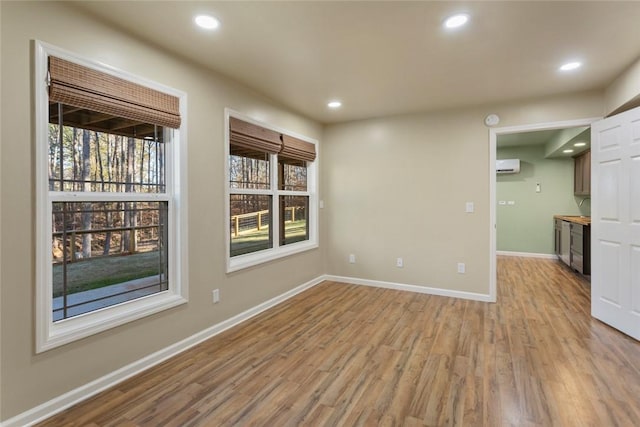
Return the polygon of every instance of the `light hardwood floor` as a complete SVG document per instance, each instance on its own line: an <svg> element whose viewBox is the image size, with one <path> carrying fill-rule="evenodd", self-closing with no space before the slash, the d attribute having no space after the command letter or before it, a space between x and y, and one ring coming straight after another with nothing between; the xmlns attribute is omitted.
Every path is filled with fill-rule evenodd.
<svg viewBox="0 0 640 427"><path fill-rule="evenodd" d="M299 425L364 426L640 426L640 344L590 317L589 284L554 260L498 257L498 304L493 304L352 285L325 282L220 335L40 424L44 426L295 426Z"/></svg>

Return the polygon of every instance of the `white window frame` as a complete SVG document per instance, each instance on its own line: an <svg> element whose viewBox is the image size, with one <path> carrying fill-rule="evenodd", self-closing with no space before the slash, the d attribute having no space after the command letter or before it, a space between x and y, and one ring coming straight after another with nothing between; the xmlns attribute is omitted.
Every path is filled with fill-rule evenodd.
<svg viewBox="0 0 640 427"><path fill-rule="evenodd" d="M186 153L186 93L85 58L40 41L35 41L35 85L36 209L36 353L42 352L188 302L187 240ZM165 150L166 162L166 192L162 194L103 193L99 192L90 193L49 191L47 162L48 156L48 118L49 112L47 78L49 56L54 56L179 97L181 120L180 130L166 130L167 137L173 135ZM51 234L52 230L52 204L57 201L157 201L168 202L168 290L54 322L52 310L53 299Z"/></svg>
<svg viewBox="0 0 640 427"><path fill-rule="evenodd" d="M307 191L291 191L279 190L277 185L278 171L277 154L270 154L270 186L268 190L230 188L229 156L230 152L230 140L229 119L233 117L252 124L300 139L315 145L317 154L319 141L254 119L229 108L225 108L225 213L226 271L229 273L298 253L318 248L318 196L317 187L318 155L314 162L307 162ZM309 230L309 239L281 246L278 226L272 226L273 232L273 247L268 249L231 257L230 251L231 241L230 212L230 196L236 194L268 195L272 196L271 213L271 225L279 225L279 196L309 196L309 210L307 218Z"/></svg>

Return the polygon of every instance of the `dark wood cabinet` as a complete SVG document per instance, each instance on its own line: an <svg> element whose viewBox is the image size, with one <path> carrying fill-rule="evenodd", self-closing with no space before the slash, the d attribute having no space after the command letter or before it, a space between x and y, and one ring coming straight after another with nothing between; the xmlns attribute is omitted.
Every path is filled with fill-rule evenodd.
<svg viewBox="0 0 640 427"><path fill-rule="evenodd" d="M573 223L571 223L571 237L570 248L571 252L570 261L570 267L580 273L586 275L590 275L590 226Z"/></svg>
<svg viewBox="0 0 640 427"><path fill-rule="evenodd" d="M589 150L574 158L574 194L580 196L590 196L591 178L591 154Z"/></svg>

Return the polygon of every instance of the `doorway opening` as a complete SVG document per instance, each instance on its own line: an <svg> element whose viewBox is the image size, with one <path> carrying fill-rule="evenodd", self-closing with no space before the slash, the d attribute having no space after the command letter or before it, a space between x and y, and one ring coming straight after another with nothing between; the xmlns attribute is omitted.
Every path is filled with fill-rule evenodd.
<svg viewBox="0 0 640 427"><path fill-rule="evenodd" d="M573 157L589 149L590 124L599 118L589 118L576 120L497 128L490 128L490 246L490 269L491 275L490 292L491 300L495 301L497 297L497 283L496 258L498 254L554 258L553 215L568 215L589 216L591 199L586 193L576 196L574 189L574 162ZM508 173L497 174L497 159L517 159L506 167Z"/></svg>

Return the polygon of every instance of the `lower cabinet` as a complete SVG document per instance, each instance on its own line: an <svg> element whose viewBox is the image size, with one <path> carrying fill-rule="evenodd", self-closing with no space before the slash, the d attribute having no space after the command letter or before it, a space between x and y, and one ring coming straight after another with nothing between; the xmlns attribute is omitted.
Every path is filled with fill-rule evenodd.
<svg viewBox="0 0 640 427"><path fill-rule="evenodd" d="M561 249L560 256L563 262L570 266L571 262L571 223L566 221L562 221L561 237L560 248Z"/></svg>
<svg viewBox="0 0 640 427"><path fill-rule="evenodd" d="M560 219L554 219L554 251L555 253L559 258L561 255L562 229L562 224L564 222Z"/></svg>
<svg viewBox="0 0 640 427"><path fill-rule="evenodd" d="M566 264L574 270L584 275L590 275L590 262L591 258L590 253L590 226L571 222L560 219L554 219L554 246L555 254Z"/></svg>
<svg viewBox="0 0 640 427"><path fill-rule="evenodd" d="M571 252L570 261L570 267L582 274L586 275L590 275L590 226L584 226L580 224L571 223L571 239L570 248Z"/></svg>

